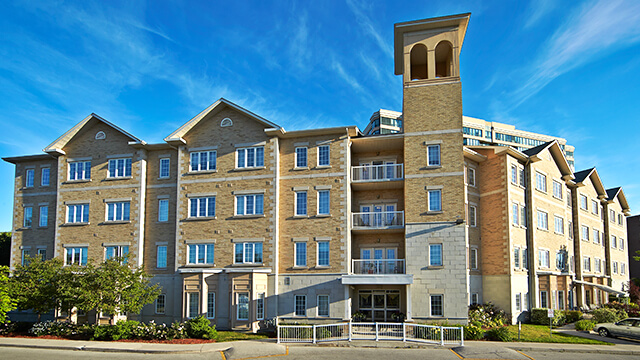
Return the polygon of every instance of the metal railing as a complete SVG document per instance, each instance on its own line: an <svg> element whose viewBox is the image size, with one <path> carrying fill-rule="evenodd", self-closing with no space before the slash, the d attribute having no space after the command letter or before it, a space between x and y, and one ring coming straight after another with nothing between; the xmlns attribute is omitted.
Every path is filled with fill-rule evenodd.
<svg viewBox="0 0 640 360"><path fill-rule="evenodd" d="M404 226L404 211L386 211L384 212L364 212L352 213L353 221L352 226L355 227L376 228L395 227L400 227Z"/></svg>
<svg viewBox="0 0 640 360"><path fill-rule="evenodd" d="M352 166L352 181L356 182L375 181L382 181L403 180L403 164L383 164L381 165L374 165Z"/></svg>
<svg viewBox="0 0 640 360"><path fill-rule="evenodd" d="M446 345L455 345L464 346L464 333L462 327L448 327L407 323L350 322L324 325L277 325L277 342L302 343L316 343L326 341L380 340L409 341Z"/></svg>
<svg viewBox="0 0 640 360"><path fill-rule="evenodd" d="M375 275L386 274L405 274L405 259L378 259L374 260L352 259L352 272L355 274L371 274Z"/></svg>

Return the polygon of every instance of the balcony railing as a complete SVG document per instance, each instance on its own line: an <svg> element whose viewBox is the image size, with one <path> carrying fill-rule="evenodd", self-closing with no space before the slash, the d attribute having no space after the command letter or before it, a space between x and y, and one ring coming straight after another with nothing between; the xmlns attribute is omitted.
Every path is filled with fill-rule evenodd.
<svg viewBox="0 0 640 360"><path fill-rule="evenodd" d="M377 228L398 227L404 227L404 211L388 211L386 212L367 212L353 213L353 227Z"/></svg>
<svg viewBox="0 0 640 360"><path fill-rule="evenodd" d="M374 275L395 274L405 274L405 263L404 259L389 259L367 260L360 260L354 259L352 262L352 270L353 274L370 274Z"/></svg>
<svg viewBox="0 0 640 360"><path fill-rule="evenodd" d="M352 167L352 181L360 182L369 181L386 181L399 180L403 179L403 164L384 164L382 165L372 165L356 166Z"/></svg>

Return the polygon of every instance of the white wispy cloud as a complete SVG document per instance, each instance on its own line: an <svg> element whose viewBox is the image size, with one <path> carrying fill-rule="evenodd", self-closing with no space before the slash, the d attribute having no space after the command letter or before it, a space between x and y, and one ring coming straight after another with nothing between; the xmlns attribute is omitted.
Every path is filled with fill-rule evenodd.
<svg viewBox="0 0 640 360"><path fill-rule="evenodd" d="M527 18L525 23L524 28L529 28L535 25L541 20L557 6L557 2L553 0L534 0L529 3L529 8L526 13L525 17Z"/></svg>
<svg viewBox="0 0 640 360"><path fill-rule="evenodd" d="M357 79L357 78L353 76L346 71L341 63L334 58L332 64L332 68L342 80L352 87L355 90L362 94L365 94L365 91L363 87Z"/></svg>
<svg viewBox="0 0 640 360"><path fill-rule="evenodd" d="M389 41L383 38L383 37L376 27L374 21L364 12L367 7L367 3L354 0L347 0L347 4L356 17L356 19L361 29L367 34L372 37L377 45L388 57L393 58L393 49Z"/></svg>
<svg viewBox="0 0 640 360"><path fill-rule="evenodd" d="M508 108L513 109L537 93L556 78L568 72L622 48L640 42L640 2L619 0L600 0L596 2L590 2L575 11L552 35L545 50L535 60L530 68L525 71L526 77L520 86L514 90Z"/></svg>

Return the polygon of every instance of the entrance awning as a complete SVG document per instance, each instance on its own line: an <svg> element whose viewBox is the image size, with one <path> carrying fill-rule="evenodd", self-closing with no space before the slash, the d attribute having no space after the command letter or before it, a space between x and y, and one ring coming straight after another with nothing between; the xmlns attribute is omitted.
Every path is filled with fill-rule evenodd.
<svg viewBox="0 0 640 360"><path fill-rule="evenodd" d="M608 286L603 285L589 282L585 281L574 280L573 283L575 283L585 285L593 286L607 292L616 294L617 295L626 296L627 294L628 293L622 291L616 290Z"/></svg>
<svg viewBox="0 0 640 360"><path fill-rule="evenodd" d="M341 282L345 285L409 285L413 283L413 274L404 274L382 275L363 275L353 274L351 275L342 275Z"/></svg>

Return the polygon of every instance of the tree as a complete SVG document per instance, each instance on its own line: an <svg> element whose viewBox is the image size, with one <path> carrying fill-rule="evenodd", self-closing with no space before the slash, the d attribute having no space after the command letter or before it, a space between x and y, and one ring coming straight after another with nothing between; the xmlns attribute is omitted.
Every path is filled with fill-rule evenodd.
<svg viewBox="0 0 640 360"><path fill-rule="evenodd" d="M12 310L16 309L17 301L13 298L11 288L10 289L11 283L9 279L9 268L6 266L0 266L0 323L5 323L7 320L6 314Z"/></svg>
<svg viewBox="0 0 640 360"><path fill-rule="evenodd" d="M0 266L10 266L11 240L11 232L0 232Z"/></svg>
<svg viewBox="0 0 640 360"><path fill-rule="evenodd" d="M31 257L26 260L24 265L17 265L13 275L12 280L19 308L24 309L32 309L38 316L38 321L40 321L41 315L60 307L64 297L62 291L68 285L63 282L69 277L64 275L70 271L64 268L61 260L57 259L52 259L47 261L43 261L38 257Z"/></svg>

